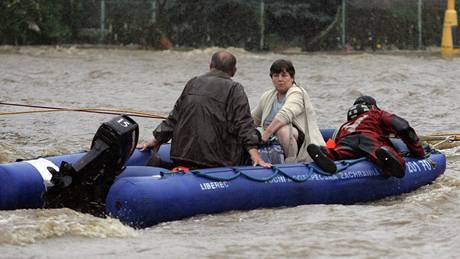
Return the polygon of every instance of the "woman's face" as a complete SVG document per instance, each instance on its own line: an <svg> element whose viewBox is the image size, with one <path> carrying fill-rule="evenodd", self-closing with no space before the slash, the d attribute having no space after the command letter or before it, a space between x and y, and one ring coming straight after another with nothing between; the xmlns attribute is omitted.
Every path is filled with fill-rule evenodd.
<svg viewBox="0 0 460 259"><path fill-rule="evenodd" d="M294 77L293 79L288 72L282 72L280 73L276 73L272 74L272 80L273 84L278 92L278 93L283 94L285 94L289 89L292 85L294 81Z"/></svg>

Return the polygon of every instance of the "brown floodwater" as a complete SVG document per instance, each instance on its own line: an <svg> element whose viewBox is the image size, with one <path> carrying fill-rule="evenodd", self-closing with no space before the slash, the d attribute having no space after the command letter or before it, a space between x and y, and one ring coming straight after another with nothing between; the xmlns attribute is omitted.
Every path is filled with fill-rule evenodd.
<svg viewBox="0 0 460 259"><path fill-rule="evenodd" d="M460 251L460 198L460 149L455 147L444 151L448 159L446 172L432 184L411 193L374 202L349 206L339 205L308 205L289 208L267 209L199 216L179 221L163 223L143 230L132 229L113 219L102 219L65 209L0 211L0 258L105 258L109 257L138 258L142 256L165 258L223 258L227 257L250 258L308 257L401 258L457 258ZM273 87L267 71L274 59L285 58L292 60L296 69L296 81L307 89L318 114L320 127L338 127L346 118L346 111L356 97L363 93L374 96L382 108L406 118L419 133L424 134L441 131L459 132L460 92L460 58L444 59L435 54L421 53L406 53L378 54L360 53L347 55L329 54L295 54L253 53L238 49L230 49L238 58L238 71L235 79L244 85L252 108L254 108L262 92ZM181 51L154 51L125 49L32 47L0 47L0 101L67 108L101 108L158 113L169 113L188 79L207 71L210 56L216 49ZM28 111L32 109L0 105L0 162L5 163L16 159L77 152L89 148L93 135L101 123L110 119L112 115L70 112L33 113L13 115L3 115L8 112ZM159 120L144 118L135 118L140 127L142 139L147 140Z"/></svg>

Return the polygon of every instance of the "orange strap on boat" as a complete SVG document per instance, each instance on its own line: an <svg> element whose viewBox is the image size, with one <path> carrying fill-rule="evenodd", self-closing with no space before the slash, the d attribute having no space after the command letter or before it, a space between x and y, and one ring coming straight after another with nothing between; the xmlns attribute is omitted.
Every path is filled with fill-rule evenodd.
<svg viewBox="0 0 460 259"><path fill-rule="evenodd" d="M329 148L335 148L336 146L336 144L334 140L330 138L329 138L326 143L326 147Z"/></svg>
<svg viewBox="0 0 460 259"><path fill-rule="evenodd" d="M178 173L182 173L189 172L190 170L190 169L184 166L178 166L173 168L172 167L171 172Z"/></svg>

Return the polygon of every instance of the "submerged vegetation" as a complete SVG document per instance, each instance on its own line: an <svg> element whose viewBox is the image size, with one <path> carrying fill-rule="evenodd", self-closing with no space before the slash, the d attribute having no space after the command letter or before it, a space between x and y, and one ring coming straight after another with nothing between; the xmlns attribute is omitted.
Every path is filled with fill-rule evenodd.
<svg viewBox="0 0 460 259"><path fill-rule="evenodd" d="M415 49L421 46L439 46L445 2L441 1L424 0L422 12L419 17L417 0L372 1L346 0L287 0L282 2L273 0L197 0L193 1L175 0L67 0L60 1L48 0L2 0L0 4L0 44L22 45L37 44L91 43L116 44L136 44L147 47L160 48L196 48L214 46L227 47L231 46L254 50L270 50L295 47L308 51L341 49L346 46L360 50L385 48L390 49Z"/></svg>

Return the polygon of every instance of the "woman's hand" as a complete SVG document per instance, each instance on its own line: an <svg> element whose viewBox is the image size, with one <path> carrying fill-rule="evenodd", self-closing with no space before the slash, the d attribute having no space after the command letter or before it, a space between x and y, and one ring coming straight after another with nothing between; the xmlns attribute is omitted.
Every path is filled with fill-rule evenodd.
<svg viewBox="0 0 460 259"><path fill-rule="evenodd" d="M269 139L271 135L266 129L265 131L263 131L261 138L262 142L267 142Z"/></svg>
<svg viewBox="0 0 460 259"><path fill-rule="evenodd" d="M261 137L263 142L267 142L272 135L276 134L279 129L288 124L283 123L283 122L276 118L274 118L270 124L263 132Z"/></svg>

